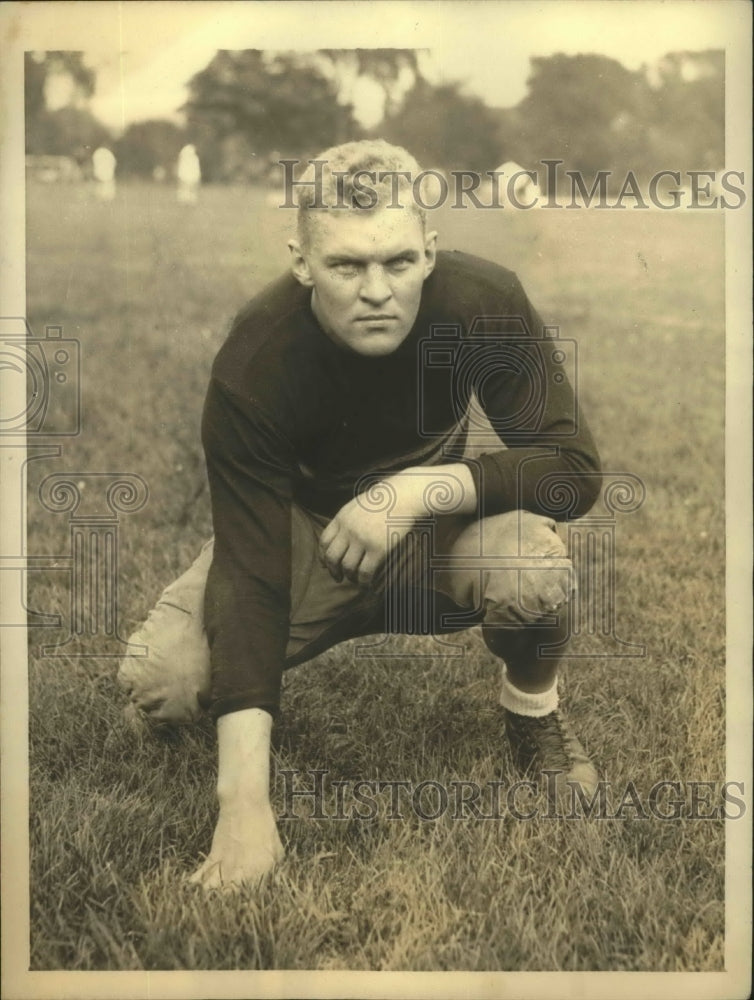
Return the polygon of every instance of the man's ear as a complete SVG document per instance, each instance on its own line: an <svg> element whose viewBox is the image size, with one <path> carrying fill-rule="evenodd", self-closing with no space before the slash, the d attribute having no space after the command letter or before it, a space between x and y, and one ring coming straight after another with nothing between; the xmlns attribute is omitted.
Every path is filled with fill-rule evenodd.
<svg viewBox="0 0 754 1000"><path fill-rule="evenodd" d="M292 239L287 243L291 257L291 270L295 278L305 287L313 287L314 283L309 267L306 256L298 240Z"/></svg>
<svg viewBox="0 0 754 1000"><path fill-rule="evenodd" d="M431 274L434 269L436 261L437 245L437 231L431 231L425 235L425 247L424 251L425 257L425 280Z"/></svg>

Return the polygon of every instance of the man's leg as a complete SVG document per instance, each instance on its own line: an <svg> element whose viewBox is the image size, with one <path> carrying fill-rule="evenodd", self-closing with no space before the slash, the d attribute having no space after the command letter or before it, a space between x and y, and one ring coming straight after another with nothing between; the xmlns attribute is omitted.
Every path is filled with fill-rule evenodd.
<svg viewBox="0 0 754 1000"><path fill-rule="evenodd" d="M567 604L575 590L574 572L553 521L525 511L515 511L468 524L453 541L448 552L458 566L438 573L432 585L451 597L459 606L475 608L480 615L484 640L490 651L504 661L500 701L505 711L506 730L516 766L524 773L559 772L554 784L559 795L568 793L567 781L579 782L587 791L596 787L598 774L560 711L557 688L558 657L552 655L552 646L561 649L567 637ZM506 565L506 557L521 557L521 569ZM474 570L475 559L485 568Z"/></svg>
<svg viewBox="0 0 754 1000"><path fill-rule="evenodd" d="M121 661L117 680L131 701L125 714L133 722L143 721L154 724L179 725L196 721L202 713L201 703L208 697L210 686L209 650L203 624L203 605L207 576L212 559L212 541L204 545L198 557L189 569L165 589L145 621L129 639L130 643L146 646L144 657L128 656Z"/></svg>
<svg viewBox="0 0 754 1000"><path fill-rule="evenodd" d="M204 595L214 546L210 539L190 568L164 590L145 621L129 639L129 643L146 646L146 655L124 657L119 666L117 681L130 699L127 717L155 724L180 725L196 721L208 705L211 684L210 653L204 625ZM346 580L337 583L319 560L318 548L319 538L327 523L327 518L311 514L294 505L292 512L291 622L286 657L286 668L305 662L337 643L367 632L381 603L380 595L370 594Z"/></svg>

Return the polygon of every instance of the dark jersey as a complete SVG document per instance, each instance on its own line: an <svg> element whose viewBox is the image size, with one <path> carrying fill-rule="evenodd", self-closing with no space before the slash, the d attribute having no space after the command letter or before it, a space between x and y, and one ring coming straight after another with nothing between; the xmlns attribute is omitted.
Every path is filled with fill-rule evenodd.
<svg viewBox="0 0 754 1000"><path fill-rule="evenodd" d="M282 669L288 636L291 553L290 510L292 502L330 518L371 481L411 466L467 461L476 485L480 517L520 508L555 517L578 516L590 508L599 490L599 461L592 437L580 413L568 375L569 346L544 335L542 323L513 273L493 263L458 252L439 252L434 271L424 284L418 316L408 336L395 352L385 357L365 357L338 345L322 331L310 308L311 293L288 274L260 293L238 316L214 363L203 416L203 437L211 494L215 545L205 607L212 661L214 714L242 709L253 703L253 679L258 670ZM480 424L474 415L483 411L489 422L482 437L486 453L475 460L463 458L466 436ZM567 508L553 506L564 497L557 487L559 475L573 501Z"/></svg>

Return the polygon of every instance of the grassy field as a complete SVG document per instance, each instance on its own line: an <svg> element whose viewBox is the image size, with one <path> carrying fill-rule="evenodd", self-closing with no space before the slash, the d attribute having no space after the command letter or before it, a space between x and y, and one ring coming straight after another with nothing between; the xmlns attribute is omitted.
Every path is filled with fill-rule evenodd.
<svg viewBox="0 0 754 1000"><path fill-rule="evenodd" d="M438 820L392 819L386 799L373 820L313 818L303 802L296 817L279 823L288 858L261 890L206 896L182 883L210 844L214 818L215 736L209 722L165 739L135 734L124 722L114 659L43 658L39 649L63 633L40 628L30 631L32 969L722 970L724 954L724 820L640 818L631 808L617 819L494 821L446 813ZM596 643L593 656L565 662L563 702L605 778L621 789L631 780L643 796L656 781L723 781L725 764L723 447L724 361L723 224L717 213L580 212L448 213L438 221L443 243L488 256L515 269L545 318L579 343L579 392L608 471L635 473L647 487L644 505L616 520L617 634L647 647L645 657L616 660ZM140 621L163 587L192 561L211 524L199 439L199 417L209 367L231 317L245 300L284 266L286 213L272 210L260 192L208 188L192 211L158 187L122 186L114 204L95 203L87 189L28 188L28 317L37 335L53 323L81 341L83 431L64 443L62 457L29 464L29 531L33 553L66 552L68 520L44 511L36 497L37 483L50 472L131 471L147 480L149 503L120 521L120 617L124 636ZM275 806L285 806L283 771L326 770L327 810L333 812L333 780L514 781L497 702L499 667L475 633L467 633L462 658L422 658L430 640L404 639L393 658L358 657L348 643L286 675L282 717L275 731ZM69 597L63 572L30 573L31 608L66 613Z"/></svg>

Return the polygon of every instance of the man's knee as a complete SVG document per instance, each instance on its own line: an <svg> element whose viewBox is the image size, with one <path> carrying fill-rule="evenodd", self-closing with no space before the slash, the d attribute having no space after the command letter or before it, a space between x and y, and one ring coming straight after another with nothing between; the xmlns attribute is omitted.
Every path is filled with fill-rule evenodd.
<svg viewBox="0 0 754 1000"><path fill-rule="evenodd" d="M209 543L190 569L167 588L146 620L131 637L128 642L146 647L145 655L128 657L121 661L118 673L118 682L130 699L133 710L154 723L184 724L196 720L201 713L200 700L208 695L210 683L210 655L203 620L203 605L207 574L212 554Z"/></svg>
<svg viewBox="0 0 754 1000"><path fill-rule="evenodd" d="M483 524L485 556L500 557L500 566L490 566L484 573L482 601L485 613L484 620L487 625L531 625L559 611L571 598L576 588L575 574L564 543L558 534L555 521L523 510L487 519Z"/></svg>
<svg viewBox="0 0 754 1000"><path fill-rule="evenodd" d="M145 655L140 657L126 657L121 662L118 674L118 681L137 711L152 722L179 724L194 722L201 714L200 699L208 695L210 680L209 647L202 626L192 615L171 606L158 604L147 620L128 641L147 647Z"/></svg>

